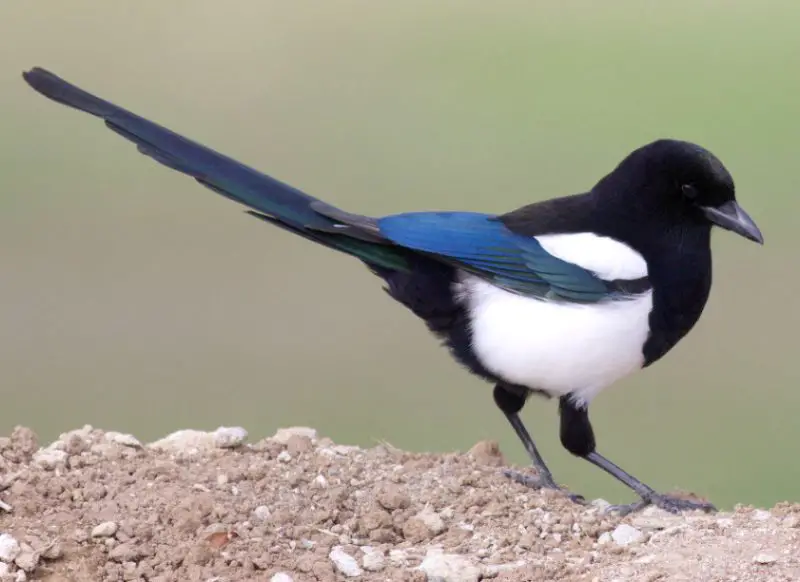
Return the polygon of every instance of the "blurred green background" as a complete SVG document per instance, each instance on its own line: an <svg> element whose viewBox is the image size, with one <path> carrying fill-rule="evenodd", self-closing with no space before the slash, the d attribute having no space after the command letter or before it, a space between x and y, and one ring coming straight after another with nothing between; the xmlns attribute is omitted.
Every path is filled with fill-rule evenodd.
<svg viewBox="0 0 800 582"><path fill-rule="evenodd" d="M369 445L381 438L408 450L465 450L480 439L496 439L513 462L526 463L524 452L491 399L491 387L460 369L414 317L389 299L362 264L246 217L239 207L144 157L94 119L46 100L25 86L20 71L39 64L96 93L346 209L373 215L419 209L466 209L499 213L531 201L587 189L633 148L665 135L695 141L717 153L737 180L739 199L766 234L764 248L722 232L715 233L715 288L700 324L665 360L604 393L591 408L601 451L657 488L691 488L725 507L800 499L798 356L798 163L800 159L800 4L787 1L543 2L313 0L309 2L180 0L143 3L79 2L40 4L7 0L0 7L0 335L0 434L19 424L32 426L44 440L85 423L153 439L178 428L243 425L255 439L288 425L311 425L340 442ZM523 413L559 480L584 494L624 502L630 494L607 476L565 453L558 442L555 403L533 399Z"/></svg>

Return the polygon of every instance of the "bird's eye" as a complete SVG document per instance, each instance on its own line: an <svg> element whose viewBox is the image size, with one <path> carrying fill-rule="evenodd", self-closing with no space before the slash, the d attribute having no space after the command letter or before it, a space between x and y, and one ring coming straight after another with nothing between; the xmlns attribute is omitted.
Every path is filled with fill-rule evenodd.
<svg viewBox="0 0 800 582"><path fill-rule="evenodd" d="M693 185L689 184L683 184L681 188L683 195L687 200L695 200L698 196L698 191Z"/></svg>

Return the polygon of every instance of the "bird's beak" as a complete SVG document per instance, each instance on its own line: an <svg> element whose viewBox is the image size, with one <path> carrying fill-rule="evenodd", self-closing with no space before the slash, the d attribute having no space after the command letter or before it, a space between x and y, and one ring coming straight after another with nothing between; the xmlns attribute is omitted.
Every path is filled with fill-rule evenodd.
<svg viewBox="0 0 800 582"><path fill-rule="evenodd" d="M711 222L720 227L729 230L757 243L763 244L764 240L762 234L757 226L750 216L740 207L736 201L728 201L719 206L713 207L702 207L704 214Z"/></svg>

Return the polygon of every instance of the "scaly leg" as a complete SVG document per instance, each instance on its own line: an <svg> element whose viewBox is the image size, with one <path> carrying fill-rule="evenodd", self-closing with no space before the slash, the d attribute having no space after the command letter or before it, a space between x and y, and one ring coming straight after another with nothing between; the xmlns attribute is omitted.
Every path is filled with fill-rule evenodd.
<svg viewBox="0 0 800 582"><path fill-rule="evenodd" d="M526 474L516 471L504 470L504 475L517 482L530 488L539 489L543 488L564 491L569 498L578 503L584 503L583 497L566 491L556 484L551 472L537 448L533 440L519 416L519 412L525 404L527 393L499 384L494 387L494 400L506 417L526 450L537 472L536 476Z"/></svg>
<svg viewBox="0 0 800 582"><path fill-rule="evenodd" d="M596 451L596 443L586 407L579 407L568 397L561 397L559 407L561 418L560 436L563 446L573 454L583 458L608 473L631 489L641 497L640 501L626 505L611 506L609 510L616 511L624 515L638 510L651 504L673 513L690 510L717 511L711 503L688 500L659 493L612 462Z"/></svg>

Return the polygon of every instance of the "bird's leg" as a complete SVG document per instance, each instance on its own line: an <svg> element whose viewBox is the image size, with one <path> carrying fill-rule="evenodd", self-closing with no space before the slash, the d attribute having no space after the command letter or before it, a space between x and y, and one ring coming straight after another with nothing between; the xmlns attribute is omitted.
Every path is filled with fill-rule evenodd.
<svg viewBox="0 0 800 582"><path fill-rule="evenodd" d="M596 451L596 443L592 427L589 420L587 408L578 406L567 396L560 398L560 435L563 446L574 455L581 457L605 471L638 494L642 500L631 504L612 506L608 509L625 515L652 504L672 513L689 510L717 511L711 503L688 500L659 493L612 462Z"/></svg>
<svg viewBox="0 0 800 582"><path fill-rule="evenodd" d="M519 416L519 412L525 404L528 392L509 388L499 384L494 387L494 400L506 417L526 450L537 472L536 476L529 475L516 471L504 470L504 475L521 484L534 489L545 489L564 490L556 484L551 472L537 448L533 440ZM585 500L581 496L565 492L573 501L581 503Z"/></svg>

